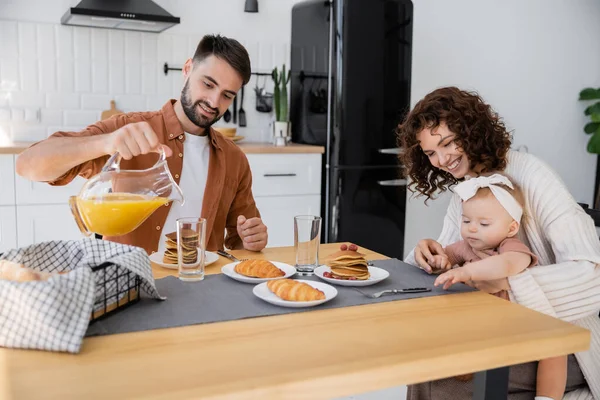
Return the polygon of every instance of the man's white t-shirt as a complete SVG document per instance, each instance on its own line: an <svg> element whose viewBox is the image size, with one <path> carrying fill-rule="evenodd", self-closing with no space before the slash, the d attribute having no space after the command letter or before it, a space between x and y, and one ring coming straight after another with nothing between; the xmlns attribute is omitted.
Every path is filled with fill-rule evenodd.
<svg viewBox="0 0 600 400"><path fill-rule="evenodd" d="M182 207L177 201L171 205L170 210L163 228L159 242L158 252L161 253L165 251L165 235L176 231L176 222L177 218L194 217L198 218L201 216L203 199L207 181L210 151L208 135L204 136L198 136L187 133L185 133L183 165L179 185L183 193L185 201Z"/></svg>

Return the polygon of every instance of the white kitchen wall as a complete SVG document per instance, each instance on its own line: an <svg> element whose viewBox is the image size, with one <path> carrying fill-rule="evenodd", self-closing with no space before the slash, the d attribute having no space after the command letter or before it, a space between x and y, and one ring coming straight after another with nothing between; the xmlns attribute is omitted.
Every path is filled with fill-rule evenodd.
<svg viewBox="0 0 600 400"><path fill-rule="evenodd" d="M162 65L167 61L170 66L179 67L192 55L198 42L205 33L218 33L238 39L249 51L253 70L270 72L273 67L289 62L289 49L291 26L291 6L299 0L260 0L259 13L244 13L244 0L161 0L155 1L172 14L181 18L181 24L160 34L65 26L60 25L60 18L68 7L75 6L79 1L63 0L0 0L0 145L13 141L35 141L43 139L58 130L78 130L99 119L101 111L109 108L110 99L114 99L118 108L124 112L159 109L169 98L178 98L182 87L181 71L171 71L165 76ZM237 129L248 141L268 141L270 137L268 125L273 115L255 112L254 86L257 82L254 76L245 90L244 106L249 126ZM258 84L271 91L272 79L261 77Z"/></svg>
<svg viewBox="0 0 600 400"><path fill-rule="evenodd" d="M586 119L583 114L585 106L577 101L579 91L586 86L600 87L600 54L597 43L600 32L600 3L596 0L504 0L500 1L462 0L414 0L414 32L412 78L412 105L436 87L454 85L479 92L504 118L506 125L514 131L514 147L525 145L529 151L547 162L559 173L576 200L592 203L596 158L586 152L586 144L589 137L582 132ZM405 247L408 253L420 238L438 237L449 197L444 195L439 201L430 202L427 208L419 198L410 200L407 207Z"/></svg>

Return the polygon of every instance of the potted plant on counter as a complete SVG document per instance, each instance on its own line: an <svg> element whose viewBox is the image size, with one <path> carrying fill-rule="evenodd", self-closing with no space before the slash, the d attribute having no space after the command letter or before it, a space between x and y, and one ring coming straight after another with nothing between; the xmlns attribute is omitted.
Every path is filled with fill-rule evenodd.
<svg viewBox="0 0 600 400"><path fill-rule="evenodd" d="M590 117L590 122L587 123L584 128L584 133L591 135L587 145L587 152L594 154L600 154L600 101L596 101L585 109L584 114ZM600 89L586 88L579 93L579 100L586 101L600 100ZM600 162L599 158L596 175L595 196L593 208L598 209L600 208L600 188L599 186Z"/></svg>
<svg viewBox="0 0 600 400"><path fill-rule="evenodd" d="M276 66L272 72L272 78L274 82L274 88L275 120L273 124L274 144L278 146L285 146L290 135L290 125L288 111L288 97L287 86L290 80L290 70L287 71L284 63L280 72Z"/></svg>

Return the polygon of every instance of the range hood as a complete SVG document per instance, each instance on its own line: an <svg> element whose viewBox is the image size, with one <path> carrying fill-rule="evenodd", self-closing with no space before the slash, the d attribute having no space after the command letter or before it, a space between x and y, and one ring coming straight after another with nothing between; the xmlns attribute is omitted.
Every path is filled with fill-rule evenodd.
<svg viewBox="0 0 600 400"><path fill-rule="evenodd" d="M175 17L151 0L83 0L75 7L70 7L61 19L61 24L69 25L139 31L152 32L161 32L175 25L180 23L180 18Z"/></svg>

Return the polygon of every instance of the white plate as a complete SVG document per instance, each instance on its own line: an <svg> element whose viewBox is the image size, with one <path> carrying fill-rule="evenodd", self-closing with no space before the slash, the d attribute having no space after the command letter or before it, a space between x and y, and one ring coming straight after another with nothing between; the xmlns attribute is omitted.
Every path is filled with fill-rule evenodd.
<svg viewBox="0 0 600 400"><path fill-rule="evenodd" d="M286 307L295 308L312 307L326 302L336 297L338 292L334 287L325 283L305 280L295 280L297 281L306 283L317 289L323 291L325 295L325 299L312 301L287 301L280 298L270 291L267 286L267 282L262 283L254 287L253 290L254 295L265 301L275 305Z"/></svg>
<svg viewBox="0 0 600 400"><path fill-rule="evenodd" d="M330 267L323 265L318 267L314 271L315 275L324 280L333 284L344 286L367 286L375 284L389 277L389 272L383 269L377 267L373 267L369 266L368 269L370 275L369 279L365 280L345 280L332 278L328 278L323 275L326 272L331 272Z"/></svg>
<svg viewBox="0 0 600 400"><path fill-rule="evenodd" d="M245 283L251 283L255 284L278 279L288 278L292 276L296 273L295 267L285 263L274 261L269 261L272 263L278 268L284 271L285 275L281 277L271 278L256 278L245 276L235 272L234 267L240 262L234 262L226 265L222 267L221 272L231 278Z"/></svg>
<svg viewBox="0 0 600 400"><path fill-rule="evenodd" d="M150 260L154 263L164 268L178 270L178 264L163 263L163 253L155 252L149 256ZM205 251L205 267L215 262L219 259L219 255L213 252Z"/></svg>

